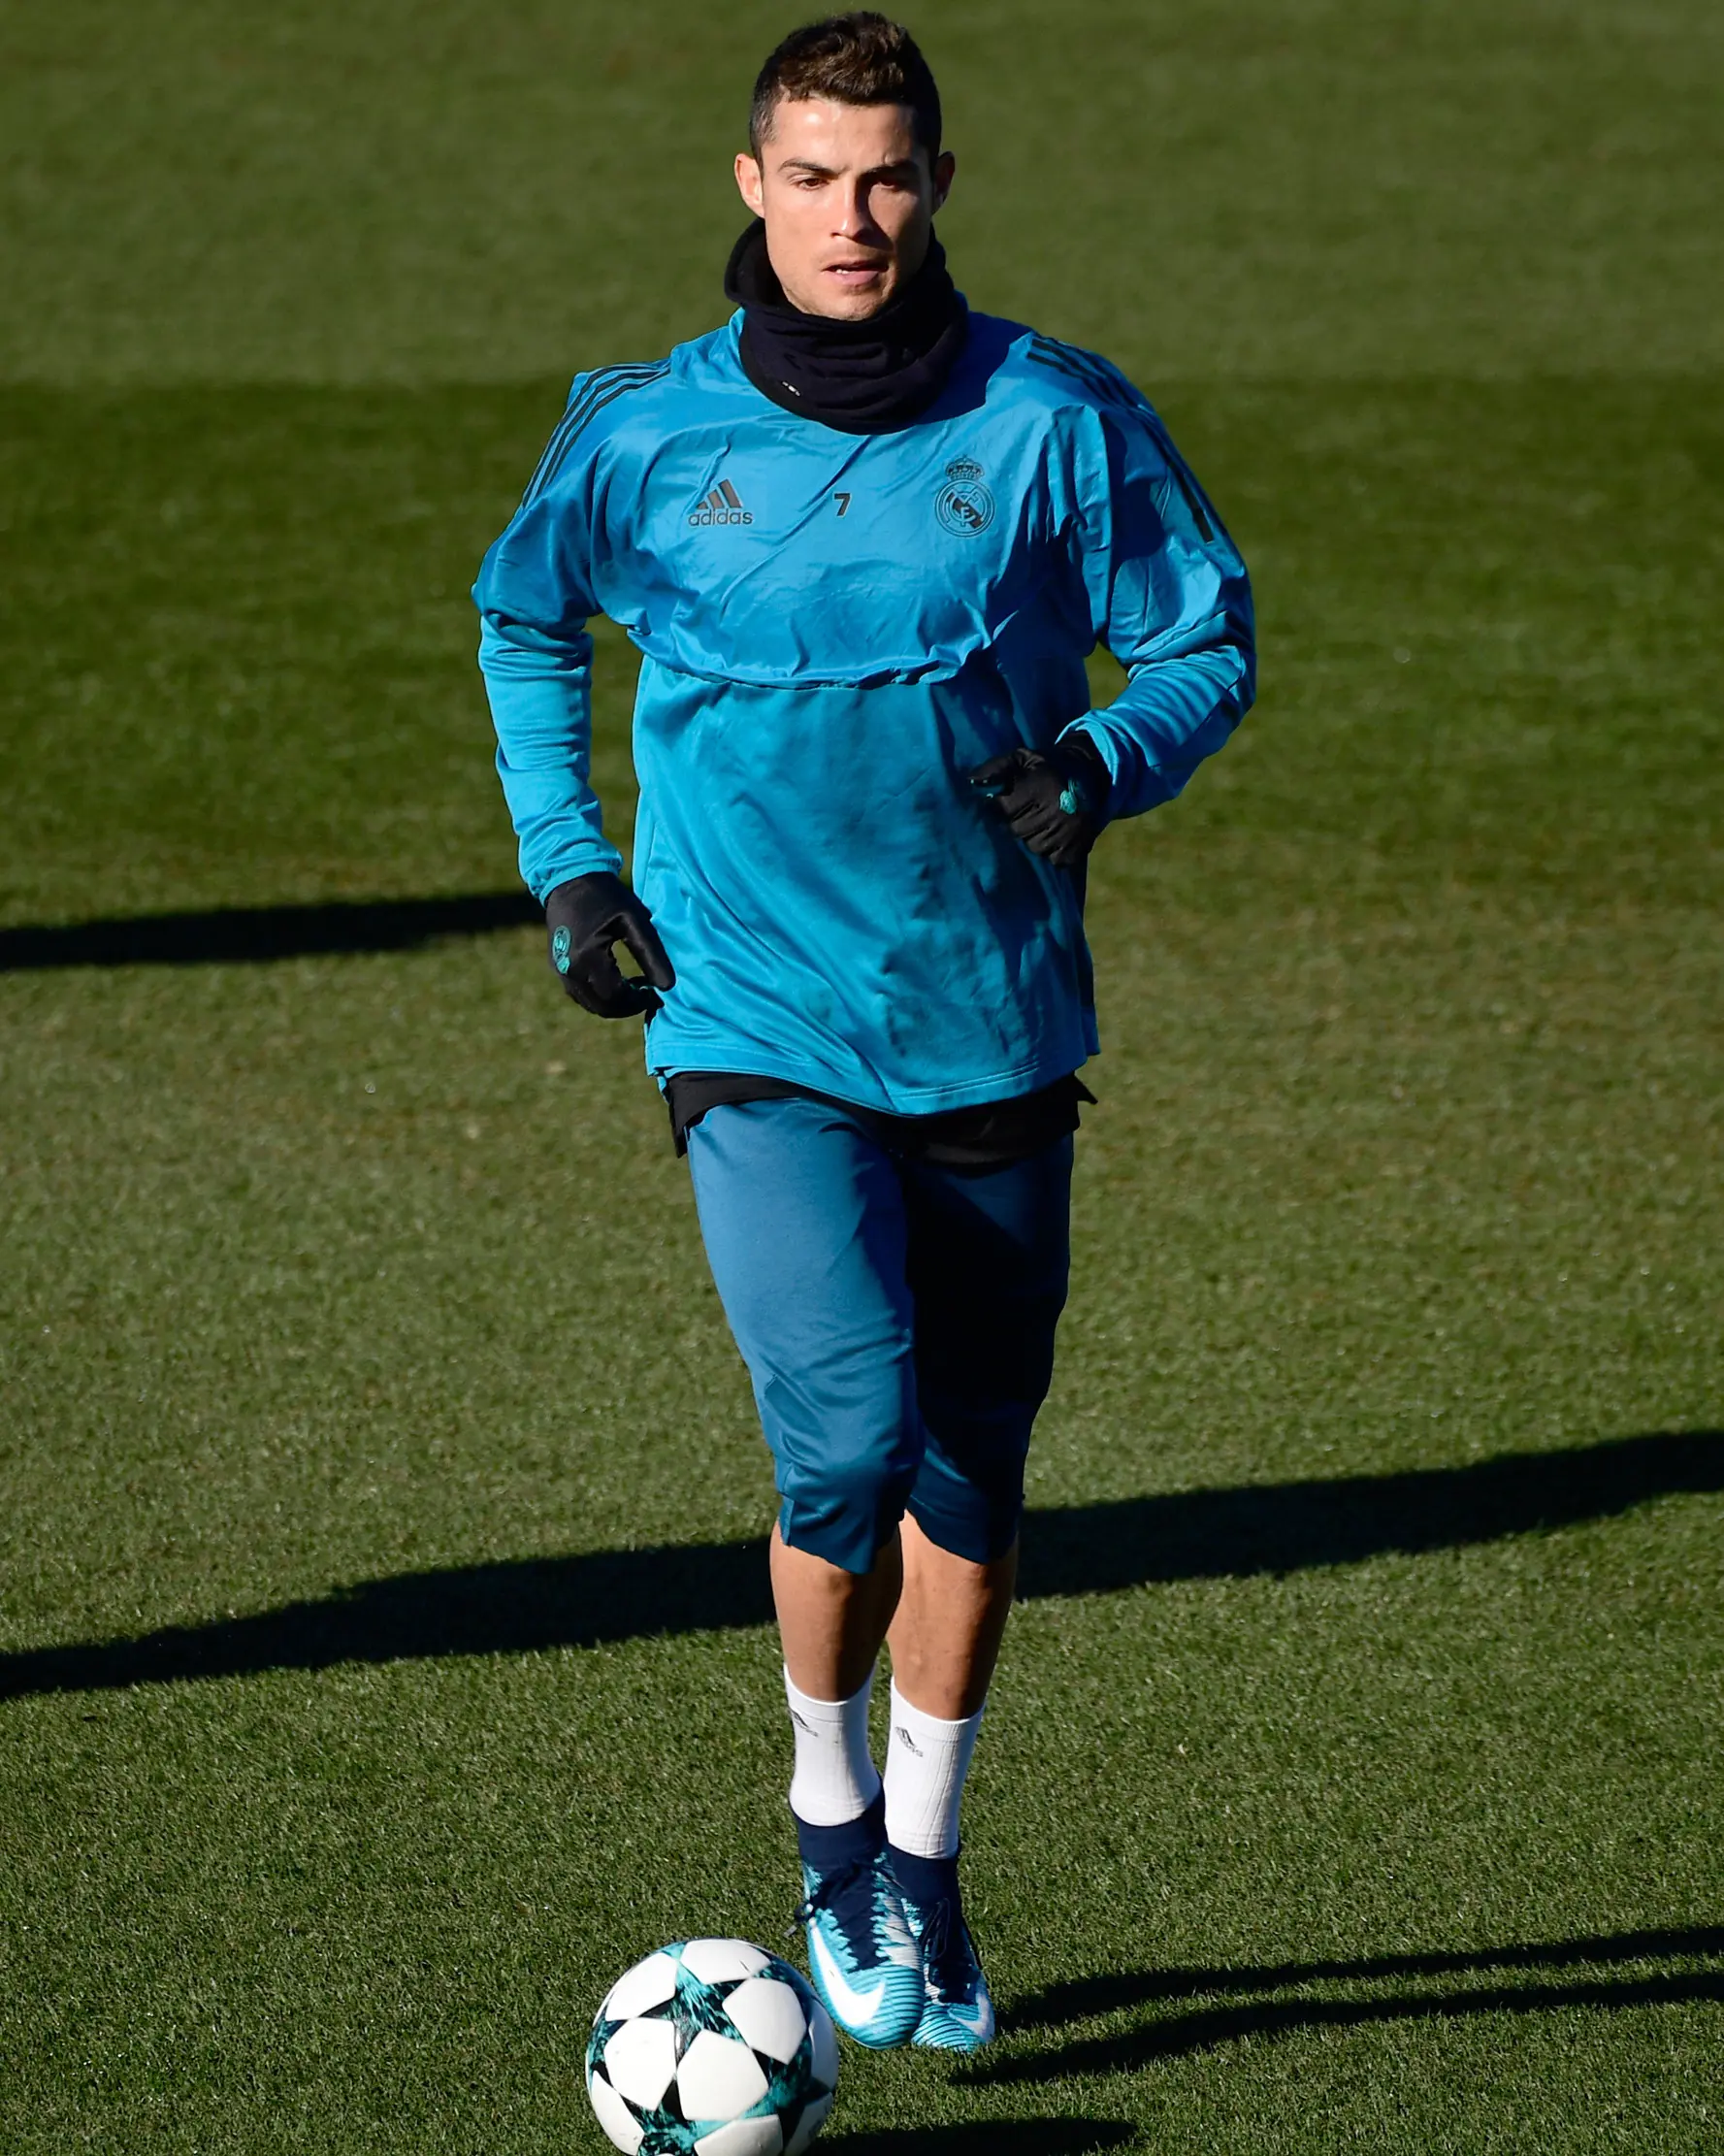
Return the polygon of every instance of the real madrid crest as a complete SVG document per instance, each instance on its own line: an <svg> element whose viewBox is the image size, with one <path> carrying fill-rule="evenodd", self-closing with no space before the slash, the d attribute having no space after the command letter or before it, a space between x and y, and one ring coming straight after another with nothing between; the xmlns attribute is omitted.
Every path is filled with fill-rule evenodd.
<svg viewBox="0 0 1724 2156"><path fill-rule="evenodd" d="M983 479L983 467L967 457L959 457L946 467L946 479L936 499L936 514L943 528L960 536L976 536L986 531L993 521L995 510L994 499Z"/></svg>

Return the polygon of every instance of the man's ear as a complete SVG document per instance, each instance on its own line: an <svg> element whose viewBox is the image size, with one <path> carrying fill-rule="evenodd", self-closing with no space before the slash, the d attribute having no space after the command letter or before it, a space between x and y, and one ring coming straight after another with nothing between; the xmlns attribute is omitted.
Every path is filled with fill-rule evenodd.
<svg viewBox="0 0 1724 2156"><path fill-rule="evenodd" d="M956 157L949 151L943 151L934 162L931 175L933 185L933 207L935 211L943 207L950 193L956 167Z"/></svg>
<svg viewBox="0 0 1724 2156"><path fill-rule="evenodd" d="M764 180L761 166L751 153L739 153L735 156L733 169L737 186L745 204L755 216L764 217Z"/></svg>

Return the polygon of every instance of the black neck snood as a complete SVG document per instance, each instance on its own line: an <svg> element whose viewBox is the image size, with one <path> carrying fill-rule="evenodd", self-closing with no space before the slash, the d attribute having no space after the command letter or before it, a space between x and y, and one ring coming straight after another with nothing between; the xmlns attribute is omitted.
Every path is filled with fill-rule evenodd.
<svg viewBox="0 0 1724 2156"><path fill-rule="evenodd" d="M954 287L939 242L930 237L928 255L915 276L879 314L850 322L804 313L788 302L767 255L764 223L757 218L733 247L725 278L726 297L745 310L739 356L753 385L778 406L854 435L888 432L906 425L930 405L943 387L967 334L967 305Z"/></svg>

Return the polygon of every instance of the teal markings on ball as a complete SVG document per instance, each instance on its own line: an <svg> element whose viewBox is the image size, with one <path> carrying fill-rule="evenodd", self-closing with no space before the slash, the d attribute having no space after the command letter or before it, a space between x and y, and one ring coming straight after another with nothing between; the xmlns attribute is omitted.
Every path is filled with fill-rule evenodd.
<svg viewBox="0 0 1724 2156"><path fill-rule="evenodd" d="M565 974L569 970L571 940L570 930L566 926L558 926L552 933L552 958L556 970L561 974Z"/></svg>
<svg viewBox="0 0 1724 2156"><path fill-rule="evenodd" d="M587 2085L596 2117L612 2143L638 2156L691 2156L707 2147L745 2156L803 2156L831 2109L838 2070L837 2037L829 2015L800 1973L746 1941L705 1939L672 1943L635 1965L615 1983L596 2016L587 2052Z"/></svg>

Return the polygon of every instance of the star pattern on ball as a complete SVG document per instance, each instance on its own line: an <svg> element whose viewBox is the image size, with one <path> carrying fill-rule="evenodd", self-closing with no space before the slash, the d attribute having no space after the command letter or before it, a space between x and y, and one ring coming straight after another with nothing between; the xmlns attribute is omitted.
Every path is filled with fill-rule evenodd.
<svg viewBox="0 0 1724 2156"><path fill-rule="evenodd" d="M643 2156L686 2156L708 2147L740 2156L791 2156L807 2147L830 2108L836 2078L836 2041L826 2014L798 1971L744 1942L704 1940L674 1943L639 1963L613 1986L595 2020L587 2054L587 2080L596 2112L613 2141Z"/></svg>

